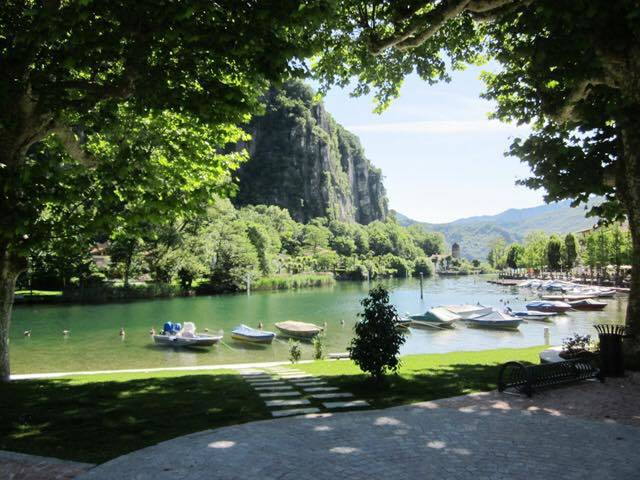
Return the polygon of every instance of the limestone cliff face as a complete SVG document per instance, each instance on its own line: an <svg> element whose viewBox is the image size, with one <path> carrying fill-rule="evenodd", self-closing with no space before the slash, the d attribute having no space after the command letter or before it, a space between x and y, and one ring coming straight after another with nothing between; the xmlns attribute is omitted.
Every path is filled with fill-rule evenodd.
<svg viewBox="0 0 640 480"><path fill-rule="evenodd" d="M314 93L309 87L299 82L291 82L279 90L272 89L268 95L265 115L252 119L249 130L253 138L247 146L251 159L238 170L239 191L234 203L239 205L256 204L271 204L287 208L294 219L305 222L315 217L323 216L342 221L353 221L365 224L375 220L384 220L387 215L387 201L381 172L370 164L357 138L334 121L321 103L314 101Z"/></svg>

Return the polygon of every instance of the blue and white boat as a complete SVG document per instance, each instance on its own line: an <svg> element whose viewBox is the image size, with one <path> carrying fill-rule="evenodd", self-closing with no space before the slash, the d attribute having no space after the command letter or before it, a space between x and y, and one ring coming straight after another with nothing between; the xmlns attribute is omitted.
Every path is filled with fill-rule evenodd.
<svg viewBox="0 0 640 480"><path fill-rule="evenodd" d="M265 344L271 344L276 335L276 333L252 328L246 325L243 324L233 329L230 336L235 340L252 343Z"/></svg>
<svg viewBox="0 0 640 480"><path fill-rule="evenodd" d="M553 301L547 300L545 301L533 301L527 304L526 305L526 309L530 311L554 312L559 313L563 313L573 308L571 305L565 302L559 301Z"/></svg>
<svg viewBox="0 0 640 480"><path fill-rule="evenodd" d="M507 313L513 316L533 321L537 321L550 322L552 317L556 316L558 314L554 312L547 312L532 310L526 310L514 311L509 308L506 308Z"/></svg>

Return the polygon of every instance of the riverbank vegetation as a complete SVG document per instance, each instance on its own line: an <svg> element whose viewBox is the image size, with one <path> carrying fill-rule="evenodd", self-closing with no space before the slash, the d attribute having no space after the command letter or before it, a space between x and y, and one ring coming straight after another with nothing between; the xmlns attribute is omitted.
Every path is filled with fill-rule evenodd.
<svg viewBox="0 0 640 480"><path fill-rule="evenodd" d="M433 275L434 267L431 256L444 252L443 234L425 231L421 226L402 227L392 220L376 221L366 225L336 221L321 217L304 224L294 221L287 210L274 206L249 206L236 209L227 198L218 200L203 213L157 225L145 224L129 228L125 225L116 227L103 244L90 251L93 245L85 239L77 244L50 242L32 254L29 271L18 280L21 286L48 289L64 288L68 298L87 301L176 295L185 292L214 293L250 289L261 290L295 288L332 284L334 278L356 280L383 277L405 277L422 274L427 277Z"/></svg>
<svg viewBox="0 0 640 480"><path fill-rule="evenodd" d="M186 434L223 426L270 418L268 410L255 391L233 370L217 370L206 372L158 372L138 374L113 374L77 376L59 379L12 381L3 385L0 397L0 449L95 463L100 463L129 452ZM297 364L297 368L322 377L329 383L343 388L379 408L430 400L496 388L498 365L509 360L537 362L537 355L544 347L404 356L396 375L387 375L385 388L380 388L351 361L320 361Z"/></svg>
<svg viewBox="0 0 640 480"><path fill-rule="evenodd" d="M508 245L501 239L493 240L488 258L489 263L497 269L529 269L540 272L544 270L552 272L567 271L580 267L583 273L587 272L603 277L614 276L621 279L628 271L624 272L624 267L630 265L632 256L632 244L630 230L618 223L613 224L596 228L590 231L560 237L556 235L548 235L543 232L532 232L525 239L524 243L515 243Z"/></svg>

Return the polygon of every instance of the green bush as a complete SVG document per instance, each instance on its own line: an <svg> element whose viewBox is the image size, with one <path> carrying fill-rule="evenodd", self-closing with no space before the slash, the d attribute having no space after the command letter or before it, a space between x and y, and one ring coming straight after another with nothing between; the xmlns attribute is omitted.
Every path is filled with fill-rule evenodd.
<svg viewBox="0 0 640 480"><path fill-rule="evenodd" d="M325 355L325 336L323 332L314 337L312 342L314 355L314 360L320 360L324 359Z"/></svg>
<svg viewBox="0 0 640 480"><path fill-rule="evenodd" d="M389 302L389 293L383 286L377 286L370 291L368 297L363 299L361 303L365 311L359 315L360 319L355 326L355 336L347 349L351 358L363 371L369 373L379 384L387 370L396 371L400 363L399 356L400 348L405 342L404 332L396 326L397 311Z"/></svg>
<svg viewBox="0 0 640 480"><path fill-rule="evenodd" d="M288 344L289 348L289 359L292 364L299 362L301 358L301 348L299 342L289 338Z"/></svg>
<svg viewBox="0 0 640 480"><path fill-rule="evenodd" d="M433 263L428 257L424 256L416 259L414 263L413 270L413 275L418 277L422 273L425 278L433 276L435 268Z"/></svg>

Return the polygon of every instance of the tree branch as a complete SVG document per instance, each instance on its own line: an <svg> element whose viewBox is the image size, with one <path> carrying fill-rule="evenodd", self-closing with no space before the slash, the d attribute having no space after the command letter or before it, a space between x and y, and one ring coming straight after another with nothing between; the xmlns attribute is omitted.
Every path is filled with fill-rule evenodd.
<svg viewBox="0 0 640 480"><path fill-rule="evenodd" d="M453 0L440 4L440 9L437 8L430 13L437 12L430 21L428 27L415 36L407 38L396 44L396 48L402 51L419 46L438 32L444 23L462 13L469 4L471 0Z"/></svg>
<svg viewBox="0 0 640 480"><path fill-rule="evenodd" d="M559 123L563 123L573 119L575 119L575 111L574 111L576 104L587 97L590 89L594 86L603 84L604 82L599 79L587 79L578 83L568 94L559 110L552 117Z"/></svg>
<svg viewBox="0 0 640 480"><path fill-rule="evenodd" d="M486 12L500 8L511 3L515 3L521 0L471 0L467 8L469 12L477 13L481 13Z"/></svg>
<svg viewBox="0 0 640 480"><path fill-rule="evenodd" d="M403 30L392 36L383 40L372 41L370 46L373 53L378 54L387 48L393 47L410 38L426 23L434 32L438 30L445 21L461 12L471 0L444 0L432 10L423 15L416 14L414 18L410 19L409 24ZM425 2L424 7L431 2Z"/></svg>
<svg viewBox="0 0 640 480"><path fill-rule="evenodd" d="M434 2L426 2L396 16L392 21L398 31L393 35L384 39L376 38L372 34L369 43L369 47L372 53L379 54L384 50L392 47L398 50L403 51L419 46L436 34L447 21L464 12L468 12L475 21L488 21L493 19L510 8L519 4L529 5L533 0L442 0L439 4L425 14L420 14L416 12ZM398 23L406 20L410 23L400 30Z"/></svg>
<svg viewBox="0 0 640 480"><path fill-rule="evenodd" d="M96 159L85 151L76 135L71 128L59 122L55 122L51 131L55 134L70 157L88 168L92 168L96 167L98 163Z"/></svg>

